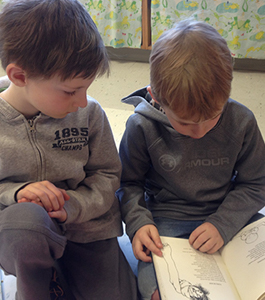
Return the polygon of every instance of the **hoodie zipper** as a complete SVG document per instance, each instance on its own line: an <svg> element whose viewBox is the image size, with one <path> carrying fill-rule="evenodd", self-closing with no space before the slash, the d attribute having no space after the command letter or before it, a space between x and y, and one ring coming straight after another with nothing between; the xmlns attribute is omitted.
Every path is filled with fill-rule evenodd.
<svg viewBox="0 0 265 300"><path fill-rule="evenodd" d="M30 127L30 130L31 134L35 133L36 129L35 128L35 123L34 122L36 118L35 116L33 119L28 120L28 123Z"/></svg>
<svg viewBox="0 0 265 300"><path fill-rule="evenodd" d="M36 121L40 115L38 115L29 120L28 118L29 129L30 133L31 141L32 146L37 154L37 156L36 154L38 160L37 164L38 172L38 179L36 180L40 181L43 180L44 176L43 175L43 157L40 149L37 142L36 135L36 125L35 127Z"/></svg>

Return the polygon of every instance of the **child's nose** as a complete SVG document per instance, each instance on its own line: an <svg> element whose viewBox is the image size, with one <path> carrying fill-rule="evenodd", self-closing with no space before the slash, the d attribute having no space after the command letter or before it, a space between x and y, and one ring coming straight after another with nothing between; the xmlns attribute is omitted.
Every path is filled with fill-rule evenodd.
<svg viewBox="0 0 265 300"><path fill-rule="evenodd" d="M78 96L75 101L74 106L76 106L82 108L86 107L87 105L87 97L86 93L81 96Z"/></svg>
<svg viewBox="0 0 265 300"><path fill-rule="evenodd" d="M204 125L206 124L196 124L192 129L192 137L195 138L199 139L203 137L207 132L208 130L207 131L207 126Z"/></svg>

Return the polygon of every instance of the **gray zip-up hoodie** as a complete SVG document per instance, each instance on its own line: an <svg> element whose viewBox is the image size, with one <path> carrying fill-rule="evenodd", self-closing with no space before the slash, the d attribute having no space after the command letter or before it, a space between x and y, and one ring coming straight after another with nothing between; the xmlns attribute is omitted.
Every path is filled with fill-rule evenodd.
<svg viewBox="0 0 265 300"><path fill-rule="evenodd" d="M16 192L27 183L32 182L47 180L59 188L65 189L70 198L64 205L68 216L63 226L67 238L72 241L83 243L115 237L122 234L119 204L114 192L119 188L120 180L121 165L108 120L100 105L93 99L89 97L87 107L80 109L76 112L68 114L64 119L54 119L42 114L29 121L0 97L0 210L4 209L10 205L17 205L15 198Z"/></svg>
<svg viewBox="0 0 265 300"><path fill-rule="evenodd" d="M218 229L226 244L247 222L257 212L265 205L265 146L254 116L249 109L233 100L229 99L216 126L201 139L193 139L178 133L172 127L165 114L149 103L151 99L145 88L142 88L121 101L135 106L135 113L128 119L125 132L120 145L120 156L123 168L120 188L117 193L121 203L122 217L126 224L127 233L131 239L138 229L147 224L154 224L153 217L157 216L181 220L204 220L211 223Z"/></svg>

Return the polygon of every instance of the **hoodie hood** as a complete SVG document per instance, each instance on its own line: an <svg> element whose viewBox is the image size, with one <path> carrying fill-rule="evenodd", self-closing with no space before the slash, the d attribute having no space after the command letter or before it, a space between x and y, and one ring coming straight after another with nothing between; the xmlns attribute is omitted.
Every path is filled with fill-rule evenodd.
<svg viewBox="0 0 265 300"><path fill-rule="evenodd" d="M121 100L123 104L124 103L133 105L135 107L134 112L142 115L155 121L161 122L163 124L167 127L169 127L174 130L160 105L153 100L146 87L145 87L134 92Z"/></svg>

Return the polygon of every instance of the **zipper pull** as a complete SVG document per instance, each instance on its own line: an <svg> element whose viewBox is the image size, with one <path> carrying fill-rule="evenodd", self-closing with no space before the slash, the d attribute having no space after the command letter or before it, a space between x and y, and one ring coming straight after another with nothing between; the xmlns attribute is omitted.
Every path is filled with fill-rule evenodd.
<svg viewBox="0 0 265 300"><path fill-rule="evenodd" d="M35 127L35 123L36 119L40 117L41 113L39 113L39 114L35 116L31 119L29 119L27 120L30 127L30 132L34 132L36 131Z"/></svg>
<svg viewBox="0 0 265 300"><path fill-rule="evenodd" d="M28 120L28 121L30 128L30 132L35 132L35 126L34 121L36 117L35 117L32 119Z"/></svg>

